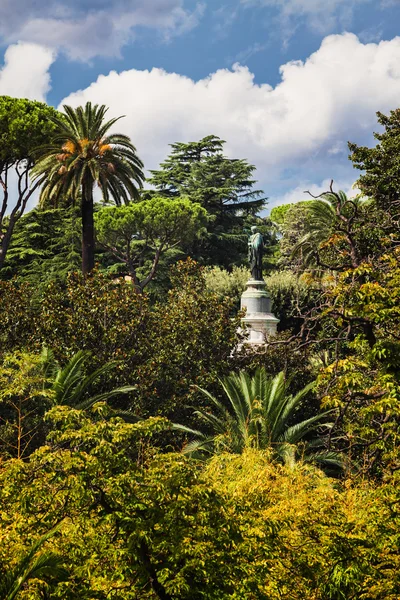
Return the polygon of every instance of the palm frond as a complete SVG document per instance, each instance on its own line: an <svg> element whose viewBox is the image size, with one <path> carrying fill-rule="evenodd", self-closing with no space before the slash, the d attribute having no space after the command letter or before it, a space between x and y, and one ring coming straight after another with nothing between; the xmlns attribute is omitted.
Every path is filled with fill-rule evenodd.
<svg viewBox="0 0 400 600"><path fill-rule="evenodd" d="M247 447L251 446L261 449L271 448L278 460L292 467L297 459L299 444L305 445L308 453L307 460L311 460L314 453L321 466L323 457L327 457L326 467L332 468L336 460L338 465L342 457L333 453L328 454L320 449L324 444L324 437L311 439L310 444L304 440L334 426L326 419L333 411L326 411L299 422L291 424L299 409L315 386L314 382L307 385L295 395L289 394L288 388L290 380L285 379L285 374L281 372L271 378L264 369L258 369L252 377L246 373L232 373L219 382L225 395L224 403L202 388L197 388L210 400L210 411L198 410L193 414L205 423L209 433L192 429L182 425L176 424L172 427L194 438L184 447L183 453L197 456L206 453L224 451L240 453Z"/></svg>
<svg viewBox="0 0 400 600"><path fill-rule="evenodd" d="M22 589L30 579L39 579L45 582L54 581L60 581L66 579L68 575L68 571L62 566L63 558L53 552L47 551L39 554L40 550L48 539L54 535L58 528L54 528L35 542L29 550L21 557L19 561L14 567L4 574L0 583L0 597L5 600L14 600Z"/></svg>

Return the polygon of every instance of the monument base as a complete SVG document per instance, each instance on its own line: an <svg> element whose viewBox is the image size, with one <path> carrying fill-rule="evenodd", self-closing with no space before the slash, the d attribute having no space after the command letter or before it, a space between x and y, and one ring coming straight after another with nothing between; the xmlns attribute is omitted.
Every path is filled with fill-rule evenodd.
<svg viewBox="0 0 400 600"><path fill-rule="evenodd" d="M271 300L266 288L266 284L264 280L254 280L252 279L247 282L247 288L241 297L241 309L246 309L246 315L242 320L244 333L249 337L242 343L247 344L265 344L267 336L276 334L277 328L279 321L274 315L271 310Z"/></svg>

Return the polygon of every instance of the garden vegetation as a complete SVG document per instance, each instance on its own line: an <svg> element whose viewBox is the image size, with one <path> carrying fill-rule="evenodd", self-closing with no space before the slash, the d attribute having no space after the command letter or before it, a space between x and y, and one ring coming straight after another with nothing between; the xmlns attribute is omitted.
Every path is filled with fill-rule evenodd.
<svg viewBox="0 0 400 600"><path fill-rule="evenodd" d="M360 172L358 197L349 198L332 184L321 196L273 210L264 217L266 200L253 178L254 165L224 156L224 141L213 135L191 143L172 143L171 153L146 182L140 152L126 135L113 133L116 119L107 122L105 106L67 107L60 113L42 103L0 97L0 558L0 600L397 600L400 596L400 239L399 153L400 145L400 109L378 117L382 130L373 149L349 143L350 159ZM265 239L264 273L279 323L278 333L261 346L247 347L240 329L239 298L247 279L247 234L257 224ZM26 213L27 202L36 191L41 193L39 206Z"/></svg>

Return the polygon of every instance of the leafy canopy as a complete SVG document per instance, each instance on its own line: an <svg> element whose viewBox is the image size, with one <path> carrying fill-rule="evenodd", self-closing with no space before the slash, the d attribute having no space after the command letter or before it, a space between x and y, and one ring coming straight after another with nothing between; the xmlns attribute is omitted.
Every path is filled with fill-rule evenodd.
<svg viewBox="0 0 400 600"><path fill-rule="evenodd" d="M272 449L274 455L287 464L292 464L296 459L297 446L311 434L323 429L328 430L333 424L325 422L328 412L321 413L302 421L293 421L306 396L314 388L314 383L309 384L293 396L288 392L288 384L282 371L273 378L268 376L265 369L258 369L252 377L244 372L238 374L232 373L220 381L225 397L225 403L216 398L206 390L200 389L212 406L210 411L199 410L194 414L210 428L211 434L196 432L188 428L176 425L176 429L196 434L197 439L187 444L183 451L187 454L221 451L240 453L247 448ZM306 458L332 466L341 467L343 462L337 454L317 451L312 457L312 451L307 454L307 444L302 448ZM319 439L319 444L314 444L319 450L323 445L323 439Z"/></svg>
<svg viewBox="0 0 400 600"><path fill-rule="evenodd" d="M42 205L51 204L56 205L61 201L76 200L79 194L84 193L82 187L86 181L91 189L95 182L100 186L105 202L111 197L117 204L126 203L132 198L138 197L138 189L143 185L143 164L128 136L117 133L110 133L110 129L122 117L118 117L105 121L107 106L92 105L89 101L84 107L73 108L67 105L62 106L66 114L50 119L56 128L51 143L43 146L38 150L39 159L34 170L34 175L43 184L40 201Z"/></svg>
<svg viewBox="0 0 400 600"><path fill-rule="evenodd" d="M10 164L23 159L32 161L34 152L38 146L48 143L55 130L55 124L52 119L59 115L55 109L41 102L4 96L0 96L0 164L6 163Z"/></svg>
<svg viewBox="0 0 400 600"><path fill-rule="evenodd" d="M155 275L161 255L171 248L190 243L203 232L207 222L207 212L203 207L185 198L173 198L153 197L152 199L143 201L123 207L107 207L96 213L95 218L97 237L99 243L116 257L120 261L126 265L127 272L132 278L136 286L142 291ZM138 270L147 258L149 262L147 272L140 276Z"/></svg>

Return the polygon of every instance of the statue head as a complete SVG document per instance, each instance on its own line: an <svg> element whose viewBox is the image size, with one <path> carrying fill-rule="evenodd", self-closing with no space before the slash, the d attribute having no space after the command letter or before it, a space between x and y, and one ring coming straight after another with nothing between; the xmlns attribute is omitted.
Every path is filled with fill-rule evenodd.
<svg viewBox="0 0 400 600"><path fill-rule="evenodd" d="M252 234L255 234L258 230L257 226L251 226L251 230Z"/></svg>

